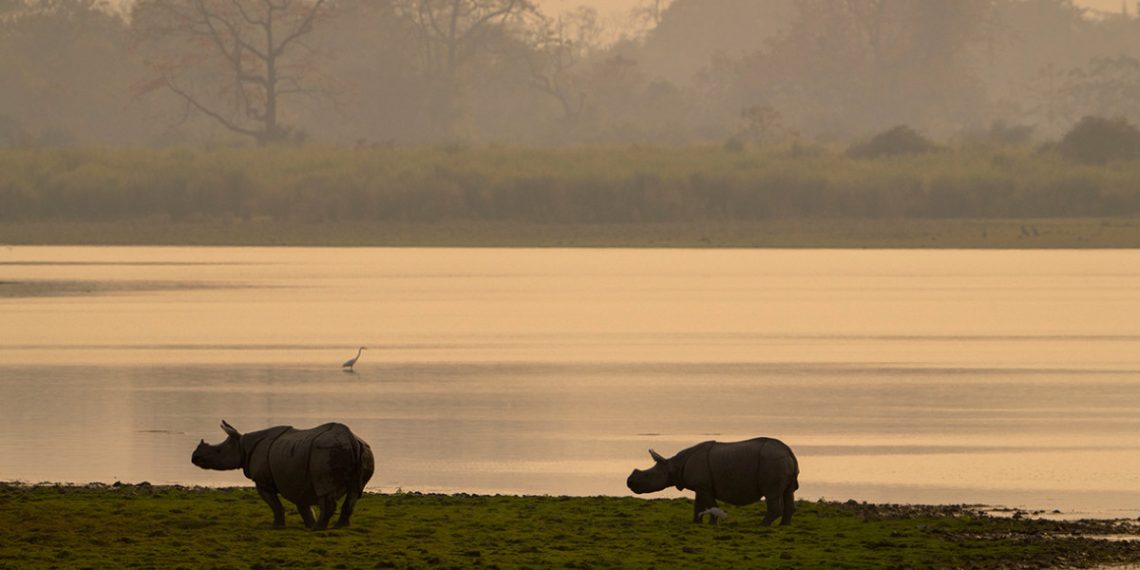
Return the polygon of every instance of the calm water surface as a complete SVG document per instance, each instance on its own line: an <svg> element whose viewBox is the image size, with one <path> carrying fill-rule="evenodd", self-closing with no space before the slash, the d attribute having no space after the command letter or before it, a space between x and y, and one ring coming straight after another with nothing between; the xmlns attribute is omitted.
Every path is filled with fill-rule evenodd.
<svg viewBox="0 0 1140 570"><path fill-rule="evenodd" d="M902 502L985 503L1118 518L1140 514L1140 251L883 251L57 248L0 248L0 480L245 484L239 472L206 472L189 464L197 440L221 441L220 418L246 431L283 423L305 428L332 420L345 422L372 444L379 461L373 489L625 496L628 471L649 465L649 446L667 455L701 440L778 436L801 457L801 497ZM338 368L360 346L368 347L353 375Z"/></svg>

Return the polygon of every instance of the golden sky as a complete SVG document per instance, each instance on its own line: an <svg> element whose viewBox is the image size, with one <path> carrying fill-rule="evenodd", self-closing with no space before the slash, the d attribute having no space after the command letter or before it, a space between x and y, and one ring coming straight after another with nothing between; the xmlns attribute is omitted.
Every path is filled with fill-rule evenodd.
<svg viewBox="0 0 1140 570"><path fill-rule="evenodd" d="M583 5L591 6L603 12L627 12L643 0L537 0L538 4L553 12ZM1121 9L1121 0L1077 0L1077 4L1094 9L1117 12ZM1135 14L1137 10L1136 0L1126 0L1129 12Z"/></svg>

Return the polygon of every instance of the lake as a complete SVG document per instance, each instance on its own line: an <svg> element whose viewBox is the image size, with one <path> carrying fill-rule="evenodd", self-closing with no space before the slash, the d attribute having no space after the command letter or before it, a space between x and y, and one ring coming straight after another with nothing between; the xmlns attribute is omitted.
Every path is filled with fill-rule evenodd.
<svg viewBox="0 0 1140 570"><path fill-rule="evenodd" d="M1140 251L700 250L172 248L140 247L0 247L0 480L247 485L240 472L207 472L190 465L190 454L200 438L219 443L223 418L245 432L279 424L309 427L333 420L347 423L378 455L373 490L572 495L628 495L624 480L632 468L650 466L648 447L668 455L699 441L771 436L790 444L801 460L800 498L933 503L976 503L1062 511L1067 516L1136 517L1140 510ZM339 368L361 346L367 347L353 374Z"/></svg>

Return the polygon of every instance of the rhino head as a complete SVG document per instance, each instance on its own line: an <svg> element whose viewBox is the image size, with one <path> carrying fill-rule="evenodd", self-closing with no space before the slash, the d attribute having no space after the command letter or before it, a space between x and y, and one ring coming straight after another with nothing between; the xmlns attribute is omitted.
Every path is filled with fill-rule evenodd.
<svg viewBox="0 0 1140 570"><path fill-rule="evenodd" d="M242 468L243 456L240 445L241 434L232 426L222 419L221 427L227 435L226 440L219 444L214 445L208 444L202 439L192 455L192 463L200 468L218 470L230 470Z"/></svg>
<svg viewBox="0 0 1140 570"><path fill-rule="evenodd" d="M674 478L669 461L650 448L649 453L656 463L652 468L645 470L634 469L627 480L627 487L636 494L642 494L660 491L672 485Z"/></svg>

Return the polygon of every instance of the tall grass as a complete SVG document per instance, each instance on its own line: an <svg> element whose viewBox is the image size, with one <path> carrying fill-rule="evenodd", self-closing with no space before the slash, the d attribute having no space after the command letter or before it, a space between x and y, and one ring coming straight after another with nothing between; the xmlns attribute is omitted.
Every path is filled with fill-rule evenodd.
<svg viewBox="0 0 1140 570"><path fill-rule="evenodd" d="M965 148L911 156L856 161L837 149L792 147L734 150L713 146L677 148L645 147L594 147L551 149L452 146L362 149L304 148L177 150L110 149L0 150L0 221L245 220L257 218L288 222L377 221L419 222L502 221L537 223L638 223L746 221L790 219L985 218L1133 216L1140 212L1140 162L1120 162L1098 167L1067 162L1053 153L1021 148Z"/></svg>

